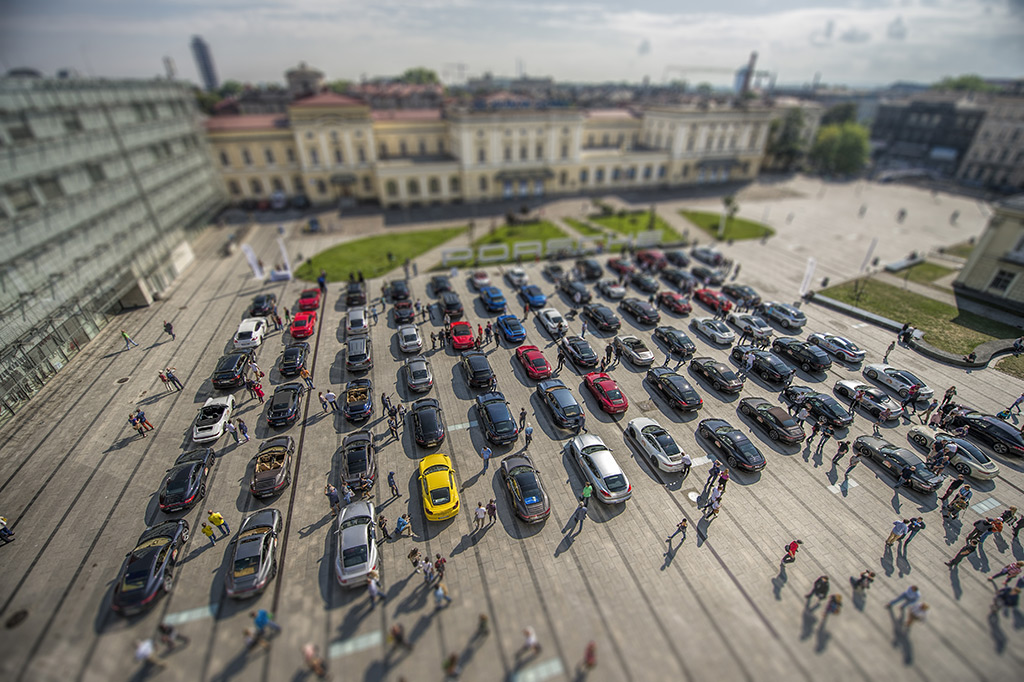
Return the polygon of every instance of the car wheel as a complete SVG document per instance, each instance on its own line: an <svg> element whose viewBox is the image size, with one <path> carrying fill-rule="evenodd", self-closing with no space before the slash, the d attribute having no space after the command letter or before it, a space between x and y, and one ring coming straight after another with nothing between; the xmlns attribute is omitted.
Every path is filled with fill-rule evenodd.
<svg viewBox="0 0 1024 682"><path fill-rule="evenodd" d="M954 465L954 469L960 474L964 476L969 475L970 471L969 466L962 462L961 462Z"/></svg>
<svg viewBox="0 0 1024 682"><path fill-rule="evenodd" d="M869 379L876 380L878 377L878 373L874 370L867 370L866 375Z"/></svg>
<svg viewBox="0 0 1024 682"><path fill-rule="evenodd" d="M780 321L780 325L787 330L791 328L791 323L787 320L783 319L781 320Z"/></svg>
<svg viewBox="0 0 1024 682"><path fill-rule="evenodd" d="M912 439L914 443L923 447L927 447L928 443L927 438L920 434L910 434L911 441Z"/></svg>
<svg viewBox="0 0 1024 682"><path fill-rule="evenodd" d="M721 391L722 386L720 382L719 381L715 381L713 385L714 389L717 391Z"/></svg>
<svg viewBox="0 0 1024 682"><path fill-rule="evenodd" d="M652 455L650 458L651 465L653 469L657 470L659 467L659 465L657 457Z"/></svg>
<svg viewBox="0 0 1024 682"><path fill-rule="evenodd" d="M770 439L774 441L778 440L779 436L779 433L774 429L772 429L768 434Z"/></svg>
<svg viewBox="0 0 1024 682"><path fill-rule="evenodd" d="M731 468L735 468L737 464L737 460L734 456L730 456L726 459L728 464Z"/></svg>
<svg viewBox="0 0 1024 682"><path fill-rule="evenodd" d="M711 436L711 435L708 429L704 427L700 427L700 433L703 438L710 440Z"/></svg>
<svg viewBox="0 0 1024 682"><path fill-rule="evenodd" d="M174 584L173 577L170 573L166 573L163 582L163 589L165 593L171 593Z"/></svg>
<svg viewBox="0 0 1024 682"><path fill-rule="evenodd" d="M762 370L759 374L763 380L768 381L770 382L771 380L766 370Z"/></svg>
<svg viewBox="0 0 1024 682"><path fill-rule="evenodd" d="M805 362L801 364L801 369L807 373L810 373L810 368L809 364Z"/></svg>
<svg viewBox="0 0 1024 682"><path fill-rule="evenodd" d="M995 443L992 447L994 451L998 454L1003 455L1007 454L1008 450L1007 446L1002 443Z"/></svg>
<svg viewBox="0 0 1024 682"><path fill-rule="evenodd" d="M907 389L900 389L898 393L900 397L906 399L909 394Z"/></svg>
<svg viewBox="0 0 1024 682"><path fill-rule="evenodd" d="M751 409L748 405L744 404L740 406L740 412L745 415L749 416L751 413Z"/></svg>
<svg viewBox="0 0 1024 682"><path fill-rule="evenodd" d="M820 341L817 337L812 337L808 339L808 342L816 346L820 345Z"/></svg>
<svg viewBox="0 0 1024 682"><path fill-rule="evenodd" d="M182 533L181 538L181 544L183 545L188 541L190 537L190 533L189 529L185 529Z"/></svg>
<svg viewBox="0 0 1024 682"><path fill-rule="evenodd" d="M200 488L199 493L198 495L199 499L204 499L206 495L206 486L204 483Z"/></svg>

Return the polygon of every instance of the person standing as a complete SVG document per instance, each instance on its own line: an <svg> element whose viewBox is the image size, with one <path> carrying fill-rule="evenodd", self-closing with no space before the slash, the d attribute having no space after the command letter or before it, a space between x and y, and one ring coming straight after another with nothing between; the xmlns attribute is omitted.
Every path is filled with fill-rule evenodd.
<svg viewBox="0 0 1024 682"><path fill-rule="evenodd" d="M328 409L328 402L326 398L323 393L319 391L318 398L322 407L323 412L327 413Z"/></svg>
<svg viewBox="0 0 1024 682"><path fill-rule="evenodd" d="M834 465L839 463L847 453L849 451L850 443L847 439L847 441L840 441L838 445L838 449L836 454L833 457L831 461Z"/></svg>
<svg viewBox="0 0 1024 682"><path fill-rule="evenodd" d="M312 390L316 388L313 384L313 380L312 375L304 365L300 370L299 375L304 381L308 389Z"/></svg>
<svg viewBox="0 0 1024 682"><path fill-rule="evenodd" d="M802 544L802 540L794 540L784 547L785 551L780 563L782 564L795 562L796 555L799 549Z"/></svg>
<svg viewBox="0 0 1024 682"><path fill-rule="evenodd" d="M329 483L325 486L325 495L328 499L333 515L336 516L340 513L340 498L337 489Z"/></svg>
<svg viewBox="0 0 1024 682"><path fill-rule="evenodd" d="M844 473L844 479L847 479L853 470L862 460L862 456L855 452L850 456L849 465Z"/></svg>
<svg viewBox="0 0 1024 682"><path fill-rule="evenodd" d="M589 506L589 502L591 498L593 492L593 488L592 484L588 480L582 490L580 500L585 506Z"/></svg>
<svg viewBox="0 0 1024 682"><path fill-rule="evenodd" d="M703 488L702 492L708 490L717 479L720 474L723 470L722 466L718 460L714 460L711 467L706 481Z"/></svg>
<svg viewBox="0 0 1024 682"><path fill-rule="evenodd" d="M904 627L906 633L908 633L911 627L914 622L923 621L926 619L926 614L930 606L926 603L914 603L909 607L906 621Z"/></svg>
<svg viewBox="0 0 1024 682"><path fill-rule="evenodd" d="M519 427L521 431L524 427L526 422L527 416L527 411L525 407L522 407L519 416Z"/></svg>
<svg viewBox="0 0 1024 682"><path fill-rule="evenodd" d="M165 389L165 391L169 391L173 390L164 372L158 372L158 376L162 383Z"/></svg>
<svg viewBox="0 0 1024 682"><path fill-rule="evenodd" d="M248 428L244 421L240 418L236 419L236 423L238 431L244 439L243 443L247 443L251 440L248 434Z"/></svg>
<svg viewBox="0 0 1024 682"><path fill-rule="evenodd" d="M201 528L201 532L210 540L211 545L215 544L213 529L208 523L202 522Z"/></svg>
<svg viewBox="0 0 1024 682"><path fill-rule="evenodd" d="M822 436L816 447L816 452L821 453L829 440L834 434L834 429L831 424L825 423L822 428Z"/></svg>
<svg viewBox="0 0 1024 682"><path fill-rule="evenodd" d="M183 385L181 381L177 378L175 368L167 367L164 371L165 375L170 383L171 382L179 391L183 389Z"/></svg>
<svg viewBox="0 0 1024 682"><path fill-rule="evenodd" d="M153 426L146 417L144 411L140 408L136 410L135 415L139 423L145 427L147 431L155 429Z"/></svg>
<svg viewBox="0 0 1024 682"><path fill-rule="evenodd" d="M850 579L854 590L860 591L862 592L870 588L871 583L875 580L875 572L868 570L864 570L856 580L852 575Z"/></svg>
<svg viewBox="0 0 1024 682"><path fill-rule="evenodd" d="M887 364L889 360L889 356L895 348L896 344L895 340L889 344L883 356L883 364Z"/></svg>
<svg viewBox="0 0 1024 682"><path fill-rule="evenodd" d="M572 516L572 525L569 531L568 535L577 534L582 531L583 524L588 512L588 506L581 501L575 510ZM577 531L577 525L578 524L579 528Z"/></svg>
<svg viewBox="0 0 1024 682"><path fill-rule="evenodd" d="M235 444L239 444L240 440L236 426L233 424L231 420L227 420L224 426L224 430L232 436Z"/></svg>
<svg viewBox="0 0 1024 682"><path fill-rule="evenodd" d="M337 403L337 395L330 388L325 395L325 399L332 409L332 411L339 411L340 409Z"/></svg>
<svg viewBox="0 0 1024 682"><path fill-rule="evenodd" d="M916 517L907 521L908 533L903 543L904 552L905 551L910 542L916 535L920 531L925 529L926 527L923 517Z"/></svg>
<svg viewBox="0 0 1024 682"><path fill-rule="evenodd" d="M128 334L125 329L121 329L120 332L125 343L125 350L129 350L133 345L138 346L139 344L134 341Z"/></svg>
<svg viewBox="0 0 1024 682"><path fill-rule="evenodd" d="M489 460L491 456L492 452L491 448L490 448L485 445L480 451L480 455L483 461L483 471L487 471L489 464Z"/></svg>
<svg viewBox="0 0 1024 682"><path fill-rule="evenodd" d="M683 517L676 527L676 530L671 535L666 538L666 540L671 548L672 539L678 534L682 535L681 543L685 542L688 525L687 518Z"/></svg>
<svg viewBox="0 0 1024 682"><path fill-rule="evenodd" d="M925 424L927 423L933 411L937 408L939 404L937 400L933 399L929 403L926 409L920 417L920 423Z"/></svg>
<svg viewBox="0 0 1024 682"><path fill-rule="evenodd" d="M811 591L805 595L805 600L809 601L812 596L817 597L819 601L824 599L828 596L830 589L830 582L827 575L822 575L817 578L814 583Z"/></svg>
<svg viewBox="0 0 1024 682"><path fill-rule="evenodd" d="M944 408L948 404L952 401L953 398L957 395L957 391L955 385L947 389L944 394L942 402L940 404L940 409Z"/></svg>
<svg viewBox="0 0 1024 682"><path fill-rule="evenodd" d="M565 363L565 356L563 351L561 347L559 347L557 353L557 365L555 371L559 373Z"/></svg>
<svg viewBox="0 0 1024 682"><path fill-rule="evenodd" d="M435 608L440 610L442 604L446 605L450 604L452 600L443 581L439 580L434 590L435 602Z"/></svg>
<svg viewBox="0 0 1024 682"><path fill-rule="evenodd" d="M486 508L482 502L478 502L478 505L474 513L475 523L474 531L484 528L486 521Z"/></svg>
<svg viewBox="0 0 1024 682"><path fill-rule="evenodd" d="M977 538L971 537L967 537L965 544L950 561L945 562L948 567L953 568L957 567L961 561L976 550L979 543Z"/></svg>
<svg viewBox="0 0 1024 682"><path fill-rule="evenodd" d="M692 466L692 459L687 453L683 453L681 457L680 463L682 468L681 471L681 477L684 481L687 478L689 473Z"/></svg>
<svg viewBox="0 0 1024 682"><path fill-rule="evenodd" d="M394 497L402 497L401 493L397 484L394 471L390 471L387 478L388 484L393 498Z"/></svg>
<svg viewBox="0 0 1024 682"><path fill-rule="evenodd" d="M208 521L219 530L222 535L230 535L230 528L224 517L219 512L215 512L212 510L207 510L208 516Z"/></svg>
<svg viewBox="0 0 1024 682"><path fill-rule="evenodd" d="M173 326L170 322L165 320L163 323L163 331L172 337L172 341L176 340L175 334L173 330Z"/></svg>
<svg viewBox="0 0 1024 682"><path fill-rule="evenodd" d="M886 547L891 547L893 544L901 542L908 530L907 519L902 520L898 520L893 524L893 528L885 542Z"/></svg>
<svg viewBox="0 0 1024 682"><path fill-rule="evenodd" d="M439 553L435 553L435 560L433 565L434 571L439 581L443 580L444 578L446 567L446 560Z"/></svg>
<svg viewBox="0 0 1024 682"><path fill-rule="evenodd" d="M497 507L495 499L491 498L486 506L486 510L488 515L488 525L493 525L496 521L497 511Z"/></svg>
<svg viewBox="0 0 1024 682"><path fill-rule="evenodd" d="M516 652L515 657L517 659L523 655L529 653L536 655L541 652L541 646L538 641L537 636L533 627L527 627L523 630L524 640L523 646Z"/></svg>
<svg viewBox="0 0 1024 682"><path fill-rule="evenodd" d="M700 508L706 512L711 507L713 503L719 500L723 494L721 486L717 486L712 488L707 498L705 504Z"/></svg>
<svg viewBox="0 0 1024 682"><path fill-rule="evenodd" d="M910 482L914 473L914 468L906 464L901 471L898 481L894 486L894 490L904 487L910 487Z"/></svg>
<svg viewBox="0 0 1024 682"><path fill-rule="evenodd" d="M377 578L375 577L370 577L367 584L368 593L370 600L370 609L375 608L376 604L378 600L383 602L385 600L385 596L382 591Z"/></svg>

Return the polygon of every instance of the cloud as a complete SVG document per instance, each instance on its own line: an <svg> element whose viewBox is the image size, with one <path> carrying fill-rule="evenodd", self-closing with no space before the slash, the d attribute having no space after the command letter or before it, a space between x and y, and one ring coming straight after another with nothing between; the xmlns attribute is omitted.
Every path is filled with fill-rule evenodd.
<svg viewBox="0 0 1024 682"><path fill-rule="evenodd" d="M831 42L835 27L835 22L832 20L828 20L823 29L815 29L810 36L810 41L812 45L821 47L829 45Z"/></svg>
<svg viewBox="0 0 1024 682"><path fill-rule="evenodd" d="M846 43L859 44L868 42L871 38L871 34L855 27L851 27L839 35L839 40Z"/></svg>
<svg viewBox="0 0 1024 682"><path fill-rule="evenodd" d="M640 44L637 50L638 55L643 56L648 55L651 51L651 44L650 40L645 38Z"/></svg>
<svg viewBox="0 0 1024 682"><path fill-rule="evenodd" d="M894 40L905 40L907 33L907 29L902 17L903 16L899 16L887 25L886 34L889 39Z"/></svg>

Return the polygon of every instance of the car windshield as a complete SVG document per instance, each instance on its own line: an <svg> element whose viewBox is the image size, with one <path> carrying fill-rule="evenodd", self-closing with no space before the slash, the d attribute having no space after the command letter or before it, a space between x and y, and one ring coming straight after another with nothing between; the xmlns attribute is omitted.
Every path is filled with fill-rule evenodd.
<svg viewBox="0 0 1024 682"><path fill-rule="evenodd" d="M428 374L425 368L417 368L412 370L412 376L414 380L422 380L427 378Z"/></svg>
<svg viewBox="0 0 1024 682"><path fill-rule="evenodd" d="M531 364L534 368L541 369L546 368L547 364L546 360L542 357L535 357L531 359Z"/></svg>
<svg viewBox="0 0 1024 682"><path fill-rule="evenodd" d="M434 505L440 505L447 504L451 499L451 494L449 488L437 488L429 491L431 500Z"/></svg>
<svg viewBox="0 0 1024 682"><path fill-rule="evenodd" d="M233 371L238 363L238 357L233 355L229 356L226 356L221 359L217 367L217 371Z"/></svg>
<svg viewBox="0 0 1024 682"><path fill-rule="evenodd" d="M448 467L443 464L436 464L429 467L424 471L424 475L427 475L444 472L448 471Z"/></svg>
<svg viewBox="0 0 1024 682"><path fill-rule="evenodd" d="M624 475L620 474L609 476L604 478L605 485L609 491L614 492L624 491L627 487L627 483Z"/></svg>
<svg viewBox="0 0 1024 682"><path fill-rule="evenodd" d="M121 589L122 593L144 589L146 585L149 575L149 569L148 562L140 562L133 563L126 572L122 582Z"/></svg>
<svg viewBox="0 0 1024 682"><path fill-rule="evenodd" d="M660 449L668 455L678 454L680 451L678 446L671 437L670 435L665 432L656 434L655 439Z"/></svg>
<svg viewBox="0 0 1024 682"><path fill-rule="evenodd" d="M539 497L540 489L535 473L527 467L521 466L513 470L512 475L521 492L524 499L535 496Z"/></svg>
<svg viewBox="0 0 1024 682"><path fill-rule="evenodd" d="M519 321L515 319L507 320L505 323L510 333L515 333L521 331L522 327Z"/></svg>
<svg viewBox="0 0 1024 682"><path fill-rule="evenodd" d="M285 362L293 362L297 360L300 355L301 350L296 348L290 348L285 350L284 357Z"/></svg>
<svg viewBox="0 0 1024 682"><path fill-rule="evenodd" d="M415 332L411 331L403 332L403 341L410 342L416 340L417 336Z"/></svg>
<svg viewBox="0 0 1024 682"><path fill-rule="evenodd" d="M236 335L237 340L247 340L252 338L253 334L251 331L239 331Z"/></svg>
<svg viewBox="0 0 1024 682"><path fill-rule="evenodd" d="M368 545L360 545L355 547L350 547L343 550L342 555L342 562L345 569L364 564L368 561Z"/></svg>
<svg viewBox="0 0 1024 682"><path fill-rule="evenodd" d="M358 474L366 471L369 463L369 458L367 449L361 447L348 451L347 456L348 472L351 474Z"/></svg>
<svg viewBox="0 0 1024 682"><path fill-rule="evenodd" d="M372 522L370 518L365 516L357 516L348 518L343 521L340 526L341 530L361 525L365 525Z"/></svg>
<svg viewBox="0 0 1024 682"><path fill-rule="evenodd" d="M493 421L493 424L495 431L500 434L511 433L514 429L514 422L507 419Z"/></svg>

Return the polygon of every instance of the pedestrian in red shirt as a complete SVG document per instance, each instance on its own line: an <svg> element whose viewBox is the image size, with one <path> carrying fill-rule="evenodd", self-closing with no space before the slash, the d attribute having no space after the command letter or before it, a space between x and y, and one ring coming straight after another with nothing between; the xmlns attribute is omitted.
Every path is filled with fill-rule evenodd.
<svg viewBox="0 0 1024 682"><path fill-rule="evenodd" d="M802 544L802 540L794 540L785 547L785 553L780 563L791 563L795 561L796 553Z"/></svg>

